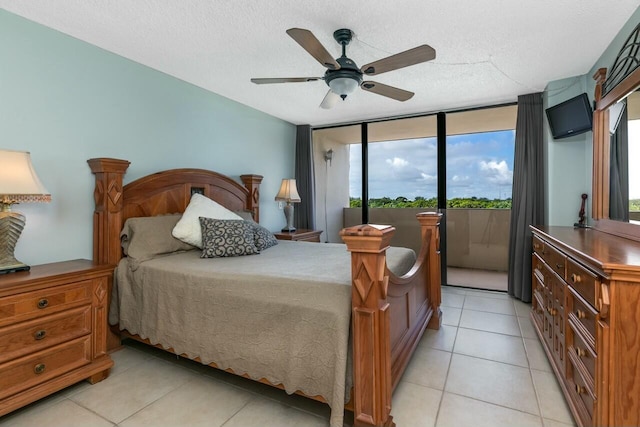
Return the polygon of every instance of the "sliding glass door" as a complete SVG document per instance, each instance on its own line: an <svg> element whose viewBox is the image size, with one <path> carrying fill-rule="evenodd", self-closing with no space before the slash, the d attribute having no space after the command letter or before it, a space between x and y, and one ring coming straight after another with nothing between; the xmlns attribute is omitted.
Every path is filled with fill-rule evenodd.
<svg viewBox="0 0 640 427"><path fill-rule="evenodd" d="M502 241L508 242L508 224L513 164L513 141L516 105L382 121L313 130L315 156L317 223L325 227L328 242L341 242L338 233L341 228L363 223L393 224L396 230L392 244L420 250L420 228L414 215L419 212L440 210L445 216L441 231L441 245L443 261L443 279L446 278L447 264L457 268L471 269L485 267L501 269L500 262L491 264L481 258L491 252L502 257ZM332 161L324 160L330 150ZM504 261L506 271L506 251Z"/></svg>

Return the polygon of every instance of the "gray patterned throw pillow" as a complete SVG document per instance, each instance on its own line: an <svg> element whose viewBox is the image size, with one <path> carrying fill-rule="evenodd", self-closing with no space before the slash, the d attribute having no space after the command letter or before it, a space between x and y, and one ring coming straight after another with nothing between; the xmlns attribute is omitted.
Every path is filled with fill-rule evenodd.
<svg viewBox="0 0 640 427"><path fill-rule="evenodd" d="M254 235L254 230L250 223L243 220L222 220L200 217L203 248L201 258L228 257L257 254L259 251L255 244Z"/></svg>
<svg viewBox="0 0 640 427"><path fill-rule="evenodd" d="M268 230L260 225L252 221L246 221L252 225L254 234L254 241L255 245L259 251L262 251L278 244L278 242L274 235Z"/></svg>

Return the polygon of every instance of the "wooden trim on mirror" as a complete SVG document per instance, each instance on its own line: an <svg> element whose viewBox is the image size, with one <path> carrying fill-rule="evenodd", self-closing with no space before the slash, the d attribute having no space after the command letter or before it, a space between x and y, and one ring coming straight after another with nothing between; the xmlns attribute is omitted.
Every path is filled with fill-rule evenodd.
<svg viewBox="0 0 640 427"><path fill-rule="evenodd" d="M609 138L596 137L608 131L608 110L595 109L593 116L593 166L592 189L592 217L597 220L604 218L608 218L609 212L609 175L608 171L609 159ZM606 68L601 68L592 76L596 82L595 97L597 103L601 96L602 86L606 77ZM607 172L602 171L605 164L607 167Z"/></svg>
<svg viewBox="0 0 640 427"><path fill-rule="evenodd" d="M596 81L595 96L596 108L594 112L593 139L592 217L596 220L592 227L606 233L637 241L640 241L640 225L609 219L610 142L609 127L609 113L608 108L615 103L624 98L636 88L640 86L640 68L633 71L602 98L602 87L606 73L606 68L600 68L593 77Z"/></svg>

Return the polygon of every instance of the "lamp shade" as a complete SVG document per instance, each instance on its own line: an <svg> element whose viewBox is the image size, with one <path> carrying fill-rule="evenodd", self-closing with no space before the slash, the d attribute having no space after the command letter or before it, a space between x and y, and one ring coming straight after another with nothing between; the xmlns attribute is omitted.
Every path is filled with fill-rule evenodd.
<svg viewBox="0 0 640 427"><path fill-rule="evenodd" d="M349 77L339 77L335 78L328 83L332 91L337 94L346 96L354 92L359 86L359 81Z"/></svg>
<svg viewBox="0 0 640 427"><path fill-rule="evenodd" d="M300 202L301 199L298 193L295 179L283 179L278 193L275 198L276 201L296 202Z"/></svg>
<svg viewBox="0 0 640 427"><path fill-rule="evenodd" d="M5 150L0 150L0 203L7 204L26 202L50 202L51 196L39 179L33 167L29 152Z"/></svg>

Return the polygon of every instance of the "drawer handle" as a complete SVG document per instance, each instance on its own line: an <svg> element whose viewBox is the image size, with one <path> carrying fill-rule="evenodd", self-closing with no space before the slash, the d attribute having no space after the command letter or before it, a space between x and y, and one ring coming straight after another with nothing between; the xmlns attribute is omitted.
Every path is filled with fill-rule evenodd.
<svg viewBox="0 0 640 427"><path fill-rule="evenodd" d="M582 319L586 318L586 312L578 309L577 311L576 309L576 315L578 319Z"/></svg>
<svg viewBox="0 0 640 427"><path fill-rule="evenodd" d="M38 301L37 306L39 309L43 309L47 307L49 304L49 303L48 299L44 298L43 298Z"/></svg>
<svg viewBox="0 0 640 427"><path fill-rule="evenodd" d="M540 244L536 243L534 243L534 245L533 245L535 250L538 250L540 248Z"/></svg>
<svg viewBox="0 0 640 427"><path fill-rule="evenodd" d="M559 269L563 269L564 267L564 265L559 263L556 263L556 268Z"/></svg>
<svg viewBox="0 0 640 427"><path fill-rule="evenodd" d="M586 352L585 349L582 349L578 347L576 347L576 355L579 357L584 357L586 356Z"/></svg>
<svg viewBox="0 0 640 427"><path fill-rule="evenodd" d="M37 340L41 340L45 338L46 334L46 330L39 330L34 333L34 339Z"/></svg>
<svg viewBox="0 0 640 427"><path fill-rule="evenodd" d="M585 387L581 386L577 384L575 386L575 390L577 394L584 394L586 391Z"/></svg>
<svg viewBox="0 0 640 427"><path fill-rule="evenodd" d="M571 281L574 283L580 283L581 281L581 276L577 274L573 273L571 276Z"/></svg>
<svg viewBox="0 0 640 427"><path fill-rule="evenodd" d="M45 364L41 363L36 365L35 364L34 371L37 374L42 374L45 370L46 367Z"/></svg>

